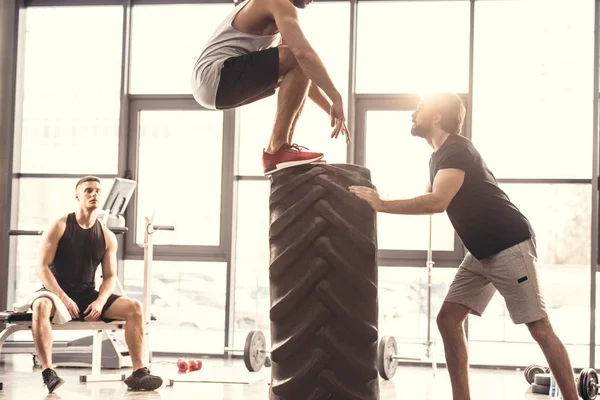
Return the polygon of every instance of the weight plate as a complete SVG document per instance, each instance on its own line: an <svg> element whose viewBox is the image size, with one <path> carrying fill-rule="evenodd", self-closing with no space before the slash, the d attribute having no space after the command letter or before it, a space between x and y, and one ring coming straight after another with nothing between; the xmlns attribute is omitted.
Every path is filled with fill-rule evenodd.
<svg viewBox="0 0 600 400"><path fill-rule="evenodd" d="M585 400L593 400L597 398L598 392L598 375L594 369L589 368L581 371L578 386L580 396Z"/></svg>
<svg viewBox="0 0 600 400"><path fill-rule="evenodd" d="M392 336L385 336L380 339L378 350L378 370L381 377L386 380L392 379L397 369L398 363L393 357L397 355L397 344L395 338Z"/></svg>
<svg viewBox="0 0 600 400"><path fill-rule="evenodd" d="M540 366L534 365L530 365L525 371L525 377L528 383L530 384L534 383L535 377L535 375L545 373L545 369Z"/></svg>
<svg viewBox="0 0 600 400"><path fill-rule="evenodd" d="M264 366L266 358L266 340L264 335L261 331L256 330L249 332L249 333L246 339L244 350L244 361L247 369L251 372L257 372Z"/></svg>

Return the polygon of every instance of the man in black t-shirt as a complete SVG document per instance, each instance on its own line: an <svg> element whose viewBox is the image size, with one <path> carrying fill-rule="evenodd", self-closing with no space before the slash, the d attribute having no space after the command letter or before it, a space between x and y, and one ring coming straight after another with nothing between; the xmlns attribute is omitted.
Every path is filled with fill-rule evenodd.
<svg viewBox="0 0 600 400"><path fill-rule="evenodd" d="M397 214L432 214L446 211L453 226L468 251L460 266L437 318L437 323L443 340L454 400L470 400L468 376L468 355L463 324L469 313L481 316L497 289L504 298L511 318L515 324L526 324L545 355L564 400L578 400L578 396L572 367L564 345L553 331L539 286L536 265L537 258L534 233L530 223L499 187L494 176L470 140L460 135L466 110L459 97L454 94L439 94L423 98L413 116L412 135L425 139L434 150L430 160L430 178L425 195L403 200L382 200L375 189L353 186L349 188L356 196L365 200L378 212Z"/></svg>

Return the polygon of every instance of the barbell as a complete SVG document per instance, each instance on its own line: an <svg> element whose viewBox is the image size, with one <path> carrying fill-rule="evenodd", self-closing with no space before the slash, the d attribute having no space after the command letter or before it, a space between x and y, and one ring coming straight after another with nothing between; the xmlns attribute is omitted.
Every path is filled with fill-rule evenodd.
<svg viewBox="0 0 600 400"><path fill-rule="evenodd" d="M270 359L268 359L267 354L270 354L270 350L266 350L266 340L264 334L259 330L253 330L248 333L245 342L244 349L240 349L229 347L224 348L225 353L243 353L243 357L246 368L251 372L257 372L264 366L270 366Z"/></svg>

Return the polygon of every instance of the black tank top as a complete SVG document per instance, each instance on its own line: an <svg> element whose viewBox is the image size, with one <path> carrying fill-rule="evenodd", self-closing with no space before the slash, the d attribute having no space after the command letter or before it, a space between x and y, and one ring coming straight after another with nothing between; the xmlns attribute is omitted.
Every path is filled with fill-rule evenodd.
<svg viewBox="0 0 600 400"><path fill-rule="evenodd" d="M106 251L106 244L101 223L98 220L91 228L87 229L82 228L77 222L75 213L71 213L67 217L65 232L59 241L54 259L51 268L56 278L58 283L67 294L72 293L82 293L95 289L95 276L97 268L101 261Z"/></svg>

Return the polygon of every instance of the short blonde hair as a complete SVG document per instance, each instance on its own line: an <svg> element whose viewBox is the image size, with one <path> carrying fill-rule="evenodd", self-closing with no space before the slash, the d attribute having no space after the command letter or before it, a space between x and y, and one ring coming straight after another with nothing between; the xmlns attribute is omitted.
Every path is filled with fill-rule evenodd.
<svg viewBox="0 0 600 400"><path fill-rule="evenodd" d="M85 176L79 180L76 184L75 189L77 190L80 185L87 182L96 182L100 183L100 179L98 177L90 175L86 176Z"/></svg>

